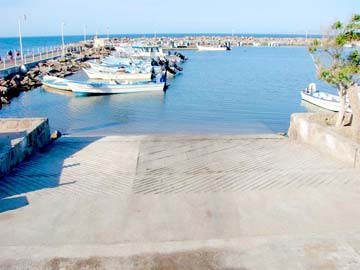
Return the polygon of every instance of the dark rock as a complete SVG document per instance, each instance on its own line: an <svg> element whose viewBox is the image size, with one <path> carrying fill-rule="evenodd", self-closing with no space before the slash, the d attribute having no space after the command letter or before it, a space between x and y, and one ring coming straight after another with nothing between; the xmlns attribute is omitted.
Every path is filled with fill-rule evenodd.
<svg viewBox="0 0 360 270"><path fill-rule="evenodd" d="M0 100L2 104L10 104L10 102L7 98L3 97L0 97Z"/></svg>
<svg viewBox="0 0 360 270"><path fill-rule="evenodd" d="M14 88L15 88L19 87L21 79L21 76L18 74L14 76L10 81L10 85Z"/></svg>
<svg viewBox="0 0 360 270"><path fill-rule="evenodd" d="M2 95L6 95L8 91L8 87L4 86L0 86L0 92Z"/></svg>
<svg viewBox="0 0 360 270"><path fill-rule="evenodd" d="M62 135L60 131L56 130L51 134L51 140L53 140L53 141L61 137Z"/></svg>

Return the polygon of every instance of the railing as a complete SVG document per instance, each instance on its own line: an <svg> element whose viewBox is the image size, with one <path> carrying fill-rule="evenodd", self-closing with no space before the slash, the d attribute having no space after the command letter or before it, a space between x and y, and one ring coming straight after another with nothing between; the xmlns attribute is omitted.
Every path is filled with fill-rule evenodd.
<svg viewBox="0 0 360 270"><path fill-rule="evenodd" d="M49 47L46 47L29 50L29 48L23 55L23 60L20 55L13 55L10 59L10 57L7 58L3 57L0 62L0 70L5 69L12 68L31 63L39 62L45 60L56 58L62 56L63 51L61 46L53 46ZM66 54L70 52L79 52L79 53L83 51L83 47L80 45L69 45L65 47L64 53Z"/></svg>

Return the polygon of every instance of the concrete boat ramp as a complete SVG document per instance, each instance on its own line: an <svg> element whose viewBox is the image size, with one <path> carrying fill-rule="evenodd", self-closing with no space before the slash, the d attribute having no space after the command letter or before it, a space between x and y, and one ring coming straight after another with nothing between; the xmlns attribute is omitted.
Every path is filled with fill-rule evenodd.
<svg viewBox="0 0 360 270"><path fill-rule="evenodd" d="M308 147L294 143L283 136L268 135L205 136L165 136L158 135L136 136L80 137L64 137L57 141L40 154L22 164L9 175L0 181L0 269L185 269L293 270L314 269L360 269L360 172L343 163L330 159Z"/></svg>

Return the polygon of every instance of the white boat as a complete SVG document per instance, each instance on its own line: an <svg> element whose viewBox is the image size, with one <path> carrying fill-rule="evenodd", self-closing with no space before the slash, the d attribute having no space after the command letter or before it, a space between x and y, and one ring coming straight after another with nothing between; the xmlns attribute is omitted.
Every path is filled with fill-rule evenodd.
<svg viewBox="0 0 360 270"><path fill-rule="evenodd" d="M88 62L89 66L90 64L91 69L106 72L127 72L131 73L133 72L140 71L141 73L145 73L152 72L153 67L152 67L150 61L149 63L137 64L133 64L128 66L124 65L113 65L99 64L95 62Z"/></svg>
<svg viewBox="0 0 360 270"><path fill-rule="evenodd" d="M133 51L131 55L131 57L148 58L164 57L165 55L161 47L160 47L156 45L134 45L136 46L132 46Z"/></svg>
<svg viewBox="0 0 360 270"><path fill-rule="evenodd" d="M57 89L71 91L71 90L67 83L69 81L63 78L59 78L54 76L44 76L41 81L44 86L46 86Z"/></svg>
<svg viewBox="0 0 360 270"><path fill-rule="evenodd" d="M306 101L313 104L325 109L336 112L340 111L340 100L338 96L336 95L318 91L316 89L316 85L313 83L311 83L308 88L307 88L302 91L301 92L301 96L302 100ZM346 112L351 112L351 110L348 105L347 108Z"/></svg>
<svg viewBox="0 0 360 270"><path fill-rule="evenodd" d="M91 79L115 80L134 81L150 81L153 73L149 72L144 73L138 72L110 72L99 70L89 69L83 68L83 69L87 76Z"/></svg>
<svg viewBox="0 0 360 270"><path fill-rule="evenodd" d="M228 47L221 47L207 46L203 46L197 45L197 49L200 51L225 51L229 49Z"/></svg>
<svg viewBox="0 0 360 270"><path fill-rule="evenodd" d="M97 83L75 82L67 82L72 91L77 95L90 95L113 94L120 94L131 93L144 92L163 91L166 86L165 82L158 83L152 82L138 82L115 84Z"/></svg>

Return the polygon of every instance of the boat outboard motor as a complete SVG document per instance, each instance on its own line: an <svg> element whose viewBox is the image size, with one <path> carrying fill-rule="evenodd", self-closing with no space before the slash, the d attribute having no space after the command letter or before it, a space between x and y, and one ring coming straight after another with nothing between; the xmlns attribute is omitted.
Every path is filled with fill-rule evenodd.
<svg viewBox="0 0 360 270"><path fill-rule="evenodd" d="M182 54L178 52L176 52L173 54L177 56L182 60L187 60L188 58Z"/></svg>
<svg viewBox="0 0 360 270"><path fill-rule="evenodd" d="M151 71L151 80L152 80L157 77L156 76L155 70L152 66Z"/></svg>
<svg viewBox="0 0 360 270"><path fill-rule="evenodd" d="M309 93L311 94L317 92L316 85L315 83L310 83L308 87Z"/></svg>
<svg viewBox="0 0 360 270"><path fill-rule="evenodd" d="M176 74L176 73L175 69L170 68L167 64L165 67L165 71L166 71L174 75Z"/></svg>
<svg viewBox="0 0 360 270"><path fill-rule="evenodd" d="M226 50L231 50L230 42L226 42L225 44Z"/></svg>
<svg viewBox="0 0 360 270"><path fill-rule="evenodd" d="M170 62L166 59L160 59L159 64L161 64L163 70L168 72L174 75L176 74L176 71L175 70L170 68L169 63Z"/></svg>
<svg viewBox="0 0 360 270"><path fill-rule="evenodd" d="M158 60L157 62L153 57L151 61L151 66L159 66Z"/></svg>
<svg viewBox="0 0 360 270"><path fill-rule="evenodd" d="M167 82L166 84L167 80L167 72L165 71L164 73L160 74L157 75L156 79L156 83L164 83L164 86L163 91L166 91L168 87Z"/></svg>
<svg viewBox="0 0 360 270"><path fill-rule="evenodd" d="M160 63L158 64L162 66L165 65L169 65L169 63L168 59L164 58L159 58L158 63Z"/></svg>
<svg viewBox="0 0 360 270"><path fill-rule="evenodd" d="M177 70L179 71L183 71L183 68L178 66L175 62L172 66Z"/></svg>

